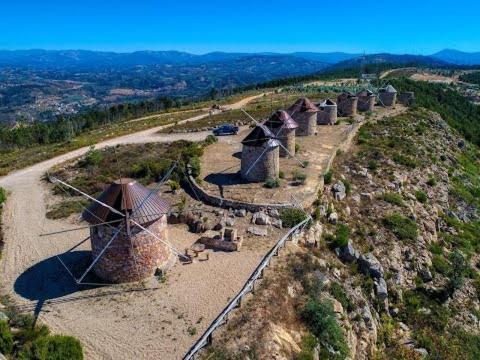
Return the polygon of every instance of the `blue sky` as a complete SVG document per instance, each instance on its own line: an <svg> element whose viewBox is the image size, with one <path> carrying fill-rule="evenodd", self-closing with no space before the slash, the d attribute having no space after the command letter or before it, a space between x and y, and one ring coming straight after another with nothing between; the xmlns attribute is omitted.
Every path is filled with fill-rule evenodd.
<svg viewBox="0 0 480 360"><path fill-rule="evenodd" d="M282 52L301 51L391 52L398 53L429 54L445 48L454 48L466 51L480 51L480 2L476 0L438 1L429 0L377 1L346 0L334 1L292 1L276 0L209 1L117 0L62 0L0 0L0 49L25 49L34 48L57 49L87 49L115 51L156 50L181 50L197 53L216 51L240 51L245 52L268 51Z"/></svg>

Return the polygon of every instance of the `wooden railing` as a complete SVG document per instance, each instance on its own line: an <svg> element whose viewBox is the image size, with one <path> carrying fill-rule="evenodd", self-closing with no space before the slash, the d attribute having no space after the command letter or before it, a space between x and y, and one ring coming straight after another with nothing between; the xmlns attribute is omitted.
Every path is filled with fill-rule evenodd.
<svg viewBox="0 0 480 360"><path fill-rule="evenodd" d="M307 218L290 229L288 233L283 236L271 249L264 257L257 267L253 272L243 287L211 324L197 341L186 354L183 359L185 360L194 359L196 354L203 348L212 342L212 335L215 330L226 322L231 311L239 307L244 296L253 291L255 282L262 277L264 269L269 266L272 257L278 255L279 250L292 235L305 226L311 219Z"/></svg>

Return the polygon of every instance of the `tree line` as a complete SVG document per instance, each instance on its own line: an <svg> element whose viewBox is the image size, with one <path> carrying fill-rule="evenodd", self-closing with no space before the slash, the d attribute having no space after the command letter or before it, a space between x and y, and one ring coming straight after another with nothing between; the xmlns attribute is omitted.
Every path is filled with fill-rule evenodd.
<svg viewBox="0 0 480 360"><path fill-rule="evenodd" d="M118 104L105 109L94 109L71 116L58 115L55 120L44 122L38 120L28 124L19 123L14 129L10 128L5 125L0 125L0 150L5 151L18 148L26 148L39 145L59 143L70 140L83 133L108 124L123 121L153 113L179 107L188 103L188 101L163 97L162 98L134 103Z"/></svg>

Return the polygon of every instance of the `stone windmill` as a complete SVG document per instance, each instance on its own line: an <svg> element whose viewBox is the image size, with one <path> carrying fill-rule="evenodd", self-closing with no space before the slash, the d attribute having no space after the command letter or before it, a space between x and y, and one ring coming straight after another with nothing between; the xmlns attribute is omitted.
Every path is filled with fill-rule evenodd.
<svg viewBox="0 0 480 360"><path fill-rule="evenodd" d="M379 99L381 103L385 106L395 106L396 102L397 94L397 90L390 84L385 87L379 89Z"/></svg>
<svg viewBox="0 0 480 360"><path fill-rule="evenodd" d="M161 240L167 241L167 214L171 206L156 194L149 195L150 191L132 179L120 179L115 181L96 199L100 202L95 202L82 213L82 218L93 226L90 229L90 237L93 259L97 258L117 230L121 229L108 248L99 259L93 269L96 275L106 281L116 283L139 281L154 274L157 269L163 269L172 255L171 249L164 244ZM146 228L150 232L143 231L135 225L132 221L138 222L141 226ZM115 226L109 227L104 223L110 223L118 221ZM114 212L100 203L105 204L118 211ZM123 217L117 213L123 213Z"/></svg>
<svg viewBox="0 0 480 360"><path fill-rule="evenodd" d="M376 100L376 97L374 93L368 89L364 89L360 91L355 95L358 97L357 108L358 111L366 112L367 111L373 111L374 109L375 104Z"/></svg>
<svg viewBox="0 0 480 360"><path fill-rule="evenodd" d="M296 136L308 136L315 135L316 131L317 119L317 114L319 110L308 98L302 97L296 101L293 105L288 108L287 111L293 119L298 123L298 127L296 131Z"/></svg>
<svg viewBox="0 0 480 360"><path fill-rule="evenodd" d="M152 190L147 189L132 179L120 179L112 183L98 198L94 198L69 184L54 177L49 178L52 183L62 186L74 191L93 202L82 214L82 218L89 223L92 252L92 262L79 278L75 277L72 272L61 259L57 256L61 263L77 284L86 285L108 285L108 283L121 283L141 280L154 274L157 269L165 270L173 254L190 260L168 242L167 229L167 216L171 206L157 195L161 185L168 179L175 167L176 162L166 174L160 183ZM85 282L84 279L91 270L106 283L97 283ZM85 241L85 240L70 249L67 253L73 250ZM74 231L82 228L78 228L65 231Z"/></svg>
<svg viewBox="0 0 480 360"><path fill-rule="evenodd" d="M255 127L242 142L242 153L240 174L246 181L259 182L277 178L279 174L279 148L282 148L287 154L295 159L304 168L305 164L296 158L282 142L278 136L283 130L285 125L292 126L293 124L289 121L280 126L275 134L265 125L258 122L249 114L243 109L242 110L247 116L256 123Z"/></svg>
<svg viewBox="0 0 480 360"><path fill-rule="evenodd" d="M280 157L285 157L295 154L295 136L298 125L286 111L282 110L276 110L263 124L268 127L271 132L276 135L276 136L283 146L284 147L280 147Z"/></svg>
<svg viewBox="0 0 480 360"><path fill-rule="evenodd" d="M337 121L337 105L332 99L327 99L317 104L319 111L317 114L317 125L334 125Z"/></svg>
<svg viewBox="0 0 480 360"><path fill-rule="evenodd" d="M357 113L357 109L358 97L355 95L349 92L344 92L337 97L338 114L341 116L355 116Z"/></svg>

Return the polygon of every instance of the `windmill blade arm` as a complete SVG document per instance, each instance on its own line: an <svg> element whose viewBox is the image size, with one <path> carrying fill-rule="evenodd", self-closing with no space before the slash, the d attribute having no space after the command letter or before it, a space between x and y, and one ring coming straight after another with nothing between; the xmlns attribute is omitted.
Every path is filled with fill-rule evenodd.
<svg viewBox="0 0 480 360"><path fill-rule="evenodd" d="M55 184L59 183L75 191L85 197L107 208L111 211L123 217L125 217L125 215L119 211L108 205L83 192L82 191L59 179L55 177L49 177L50 181Z"/></svg>
<svg viewBox="0 0 480 360"><path fill-rule="evenodd" d="M268 147L266 147L260 155L247 170L245 173L245 175L248 175L249 173L257 163L263 156L268 149Z"/></svg>
<svg viewBox="0 0 480 360"><path fill-rule="evenodd" d="M100 259L103 255L104 253L114 240L119 234L120 232L120 228L118 228L116 232L111 238L105 246L91 264L83 274L78 280L77 283L80 283L85 277L88 273L95 265Z"/></svg>
<svg viewBox="0 0 480 360"><path fill-rule="evenodd" d="M256 119L252 117L249 113L242 108L241 107L241 111L245 114L253 121L258 125L259 123Z"/></svg>
<svg viewBox="0 0 480 360"><path fill-rule="evenodd" d="M305 168L305 164L301 161L294 155L280 142L279 143L279 144L289 155L290 156L296 160L303 168Z"/></svg>

